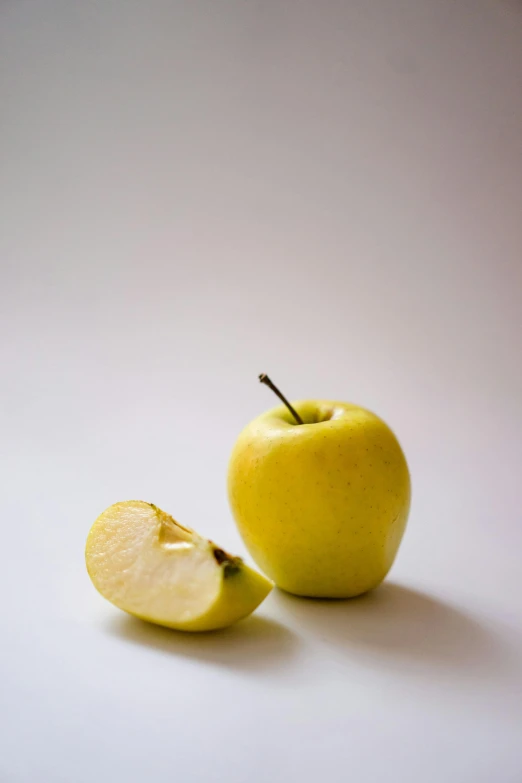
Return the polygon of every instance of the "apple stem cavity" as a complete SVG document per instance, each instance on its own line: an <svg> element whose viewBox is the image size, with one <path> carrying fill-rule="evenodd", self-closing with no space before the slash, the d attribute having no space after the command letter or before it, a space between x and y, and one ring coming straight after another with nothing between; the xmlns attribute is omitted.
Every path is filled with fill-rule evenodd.
<svg viewBox="0 0 522 783"><path fill-rule="evenodd" d="M230 555L223 550L217 547L213 547L213 555L218 565L223 566L225 578L231 576L239 571L243 562L241 558Z"/></svg>
<svg viewBox="0 0 522 783"><path fill-rule="evenodd" d="M300 416L291 404L274 384L266 374L263 373L259 375L259 381L264 384L268 386L279 398L284 404L290 412L298 424L302 425L304 423Z"/></svg>

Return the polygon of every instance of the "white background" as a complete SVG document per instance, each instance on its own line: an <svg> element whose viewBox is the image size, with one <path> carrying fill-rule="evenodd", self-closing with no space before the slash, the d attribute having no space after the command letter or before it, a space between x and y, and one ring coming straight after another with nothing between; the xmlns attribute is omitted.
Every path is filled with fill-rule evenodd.
<svg viewBox="0 0 522 783"><path fill-rule="evenodd" d="M519 783L522 779L521 374L522 210L522 6L514 0L225 0L3 1L0 7L1 348L0 431L2 494L0 779L2 783L281 782ZM379 412L396 430L411 464L414 497L409 527L387 586L359 601L331 603L299 600L274 591L253 618L221 634L191 637L140 624L105 603L87 579L83 557L85 535L96 516L114 500L149 499L231 550L245 554L227 507L225 480L229 450L243 425L274 402L255 376L267 371L289 396L353 399Z"/></svg>

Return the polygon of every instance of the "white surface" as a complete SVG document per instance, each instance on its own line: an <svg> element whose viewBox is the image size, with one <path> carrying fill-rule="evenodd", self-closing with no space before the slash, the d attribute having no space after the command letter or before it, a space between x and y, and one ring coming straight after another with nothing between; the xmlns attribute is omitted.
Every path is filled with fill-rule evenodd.
<svg viewBox="0 0 522 783"><path fill-rule="evenodd" d="M264 781L518 783L522 778L520 503L521 425L522 92L522 7L513 0L352 0L348 2L210 2L18 2L6 0L0 8L1 140L1 451L3 476L0 779L4 783ZM239 428L273 402L255 376L268 371L291 397L337 397L365 403L390 421L404 445L413 473L414 499L409 528L388 585L363 601L330 604L301 601L274 592L253 619L221 635L190 638L133 622L102 601L88 581L83 562L84 537L97 514L115 500L137 497L153 501L234 551L244 551L228 512L224 480L228 455Z"/></svg>

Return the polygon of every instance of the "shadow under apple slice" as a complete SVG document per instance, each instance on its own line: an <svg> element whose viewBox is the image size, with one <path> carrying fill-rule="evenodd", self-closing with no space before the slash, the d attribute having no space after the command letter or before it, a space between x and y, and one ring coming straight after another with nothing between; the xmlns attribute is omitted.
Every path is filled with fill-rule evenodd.
<svg viewBox="0 0 522 783"><path fill-rule="evenodd" d="M402 667L439 667L482 676L495 675L509 668L509 652L495 634L462 610L428 594L392 583L386 583L374 591L355 599L337 600L300 598L278 590L274 591L274 600L280 609L293 617L299 628L316 635L329 645L354 658L363 657Z"/></svg>
<svg viewBox="0 0 522 783"><path fill-rule="evenodd" d="M187 657L201 661L248 672L258 671L283 670L289 665L295 656L299 645L298 639L290 629L271 619L256 615L251 616L226 629L199 633L190 633L173 630L146 622L124 613L117 613L106 625L106 632L132 643L155 649L163 653Z"/></svg>

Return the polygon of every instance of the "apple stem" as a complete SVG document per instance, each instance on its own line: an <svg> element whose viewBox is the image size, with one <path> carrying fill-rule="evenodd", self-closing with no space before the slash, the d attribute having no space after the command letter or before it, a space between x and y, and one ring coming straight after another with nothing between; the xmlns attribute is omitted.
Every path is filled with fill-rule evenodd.
<svg viewBox="0 0 522 783"><path fill-rule="evenodd" d="M266 374L263 373L259 375L259 381L269 387L281 400L288 409L298 424L302 425L304 423L300 416L290 403L274 384Z"/></svg>

